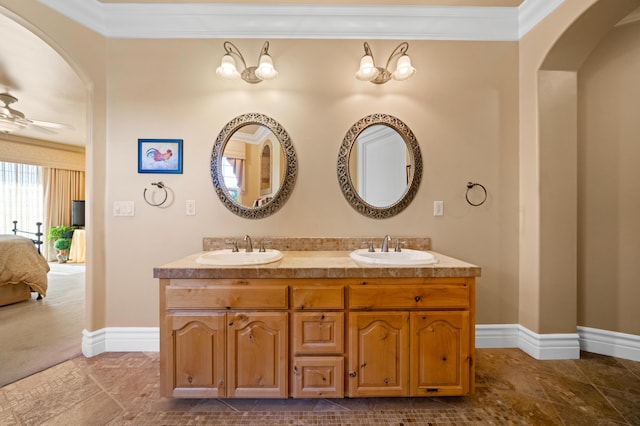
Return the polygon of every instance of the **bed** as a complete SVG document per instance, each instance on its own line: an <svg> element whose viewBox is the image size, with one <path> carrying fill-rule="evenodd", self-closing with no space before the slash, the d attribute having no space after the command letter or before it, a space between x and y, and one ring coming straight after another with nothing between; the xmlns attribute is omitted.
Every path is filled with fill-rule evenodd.
<svg viewBox="0 0 640 426"><path fill-rule="evenodd" d="M19 302L30 299L32 291L38 293L38 300L47 295L47 274L50 269L46 260L39 252L39 244L35 243L40 240L41 233L36 240L19 235L15 235L18 231L14 221L14 235L0 235L0 306Z"/></svg>

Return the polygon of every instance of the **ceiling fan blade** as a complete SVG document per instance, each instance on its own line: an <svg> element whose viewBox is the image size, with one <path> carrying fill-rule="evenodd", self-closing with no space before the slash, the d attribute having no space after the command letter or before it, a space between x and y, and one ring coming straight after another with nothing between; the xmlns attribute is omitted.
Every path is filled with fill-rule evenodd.
<svg viewBox="0 0 640 426"><path fill-rule="evenodd" d="M34 129L40 132L48 134L57 134L57 132L48 128L37 125L32 123L28 126L30 129Z"/></svg>
<svg viewBox="0 0 640 426"><path fill-rule="evenodd" d="M52 122L37 120L29 119L33 128L33 125L41 127L43 127L61 129L66 129L73 130L74 128L72 125L60 123Z"/></svg>

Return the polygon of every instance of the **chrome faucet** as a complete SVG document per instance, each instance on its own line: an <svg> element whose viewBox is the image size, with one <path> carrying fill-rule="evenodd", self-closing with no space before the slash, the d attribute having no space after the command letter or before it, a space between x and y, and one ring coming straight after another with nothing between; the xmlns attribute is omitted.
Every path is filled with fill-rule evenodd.
<svg viewBox="0 0 640 426"><path fill-rule="evenodd" d="M243 239L247 244L246 245L246 252L253 252L252 242L250 237L249 235L245 235Z"/></svg>
<svg viewBox="0 0 640 426"><path fill-rule="evenodd" d="M381 252L388 252L388 244L390 240L391 242L391 238L389 235L385 235L382 244Z"/></svg>

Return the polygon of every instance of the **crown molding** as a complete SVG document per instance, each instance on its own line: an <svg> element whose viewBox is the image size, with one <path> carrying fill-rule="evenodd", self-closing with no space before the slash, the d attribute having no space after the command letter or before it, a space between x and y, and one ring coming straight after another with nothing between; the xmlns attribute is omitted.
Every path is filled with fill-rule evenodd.
<svg viewBox="0 0 640 426"><path fill-rule="evenodd" d="M96 0L37 0L48 7L108 38L250 38L347 39L459 40L482 41L517 41L565 0L526 0L518 7L393 6L293 5L276 4L270 5L219 3L103 3Z"/></svg>
<svg viewBox="0 0 640 426"><path fill-rule="evenodd" d="M519 38L523 37L540 22L555 10L559 6L565 1L563 0L548 0L542 1L526 0L520 5L519 10L518 24L519 28Z"/></svg>

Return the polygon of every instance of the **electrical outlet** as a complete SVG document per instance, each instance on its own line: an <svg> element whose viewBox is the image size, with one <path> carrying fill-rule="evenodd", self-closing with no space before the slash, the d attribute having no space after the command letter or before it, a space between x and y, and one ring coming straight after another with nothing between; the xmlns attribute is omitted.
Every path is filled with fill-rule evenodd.
<svg viewBox="0 0 640 426"><path fill-rule="evenodd" d="M444 202L442 201L434 201L434 206L433 215L436 216L443 216L444 214Z"/></svg>
<svg viewBox="0 0 640 426"><path fill-rule="evenodd" d="M187 200L186 203L186 215L187 215L191 216L196 215L196 204L195 200Z"/></svg>

